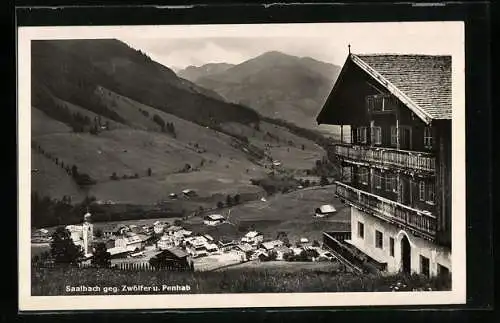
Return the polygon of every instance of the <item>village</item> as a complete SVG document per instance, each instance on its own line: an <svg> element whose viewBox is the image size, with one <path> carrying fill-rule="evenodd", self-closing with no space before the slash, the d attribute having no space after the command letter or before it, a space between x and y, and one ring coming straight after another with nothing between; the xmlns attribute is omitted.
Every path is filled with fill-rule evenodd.
<svg viewBox="0 0 500 323"><path fill-rule="evenodd" d="M273 238L251 228L238 238L232 239L221 237L217 238L206 233L189 230L176 221L169 222L163 220L141 225L133 224L124 224L102 225L95 229L91 219L91 214L87 211L81 225L69 225L65 227L75 245L82 247L83 257L79 265L83 267L91 266L94 252L99 244L104 245L111 258L111 267L118 269L152 269L151 259L166 256L170 262L178 265L182 268L197 271L211 271L248 262L282 261L311 262L331 262L336 260L335 256L317 240L310 241L307 237L303 237L296 241L289 241L285 233ZM202 225L206 228L211 228L228 225L228 219L220 214L209 214L204 216ZM40 229L33 232L32 239L32 244L49 244L52 239L50 233L47 229ZM314 217L325 217L336 212L335 208L330 205L325 205L316 209Z"/></svg>

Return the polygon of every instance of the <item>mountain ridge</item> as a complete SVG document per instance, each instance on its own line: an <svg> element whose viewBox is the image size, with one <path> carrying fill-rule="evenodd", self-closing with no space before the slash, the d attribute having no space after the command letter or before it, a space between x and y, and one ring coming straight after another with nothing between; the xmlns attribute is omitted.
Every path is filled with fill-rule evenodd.
<svg viewBox="0 0 500 323"><path fill-rule="evenodd" d="M166 201L167 213L183 214L213 207L229 195L241 194L242 199L254 199L263 194L260 187L251 184L251 179L266 176L273 160L280 159L285 168L295 171L310 169L325 155L324 149L315 142L315 137L302 136L299 130L292 131L274 121L265 119L252 109L239 104L217 100L217 93L210 97L203 94L211 91L179 77L171 70L153 61L143 53L115 40L83 40L75 41L60 40L56 41L33 41L32 49L32 191L40 195L60 199L69 197L74 201L93 196L99 201L155 205L161 201ZM168 193L178 193L187 188L198 190L200 200L170 201Z"/></svg>
<svg viewBox="0 0 500 323"><path fill-rule="evenodd" d="M320 61L310 57L300 57L287 54L277 51L269 51L220 72L210 74L197 78L195 83L202 87L215 91L229 102L240 103L253 109L262 115L273 118L281 119L309 129L316 128L315 118L322 106L340 72L340 66Z"/></svg>

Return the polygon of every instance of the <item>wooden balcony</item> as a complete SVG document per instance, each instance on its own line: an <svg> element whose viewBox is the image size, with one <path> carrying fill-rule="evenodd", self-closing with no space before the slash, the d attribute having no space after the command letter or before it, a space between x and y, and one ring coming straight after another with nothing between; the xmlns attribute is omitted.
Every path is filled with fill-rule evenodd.
<svg viewBox="0 0 500 323"><path fill-rule="evenodd" d="M340 182L336 182L336 195L340 198L345 200L346 202L359 208L365 212L373 215L390 223L395 224L408 230L413 233L429 240L435 240L437 222L436 217L427 211L418 210L396 202L367 192L355 188Z"/></svg>
<svg viewBox="0 0 500 323"><path fill-rule="evenodd" d="M337 157L339 157L359 162L375 163L382 166L386 166L402 168L407 170L411 170L434 173L436 169L436 158L430 153L410 151L387 148L367 147L348 144L337 144L335 147L335 153Z"/></svg>

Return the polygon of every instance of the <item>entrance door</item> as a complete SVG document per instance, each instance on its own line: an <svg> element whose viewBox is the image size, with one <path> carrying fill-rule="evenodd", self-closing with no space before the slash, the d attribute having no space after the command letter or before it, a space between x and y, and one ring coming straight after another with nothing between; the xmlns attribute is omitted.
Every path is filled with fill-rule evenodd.
<svg viewBox="0 0 500 323"><path fill-rule="evenodd" d="M404 235L401 241L401 268L402 272L406 274L410 274L411 272L411 247L408 239L406 235Z"/></svg>

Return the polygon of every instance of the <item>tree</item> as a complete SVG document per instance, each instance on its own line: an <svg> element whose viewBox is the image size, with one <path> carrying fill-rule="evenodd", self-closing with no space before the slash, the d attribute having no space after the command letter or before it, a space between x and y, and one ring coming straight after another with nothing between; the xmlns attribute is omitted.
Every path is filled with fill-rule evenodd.
<svg viewBox="0 0 500 323"><path fill-rule="evenodd" d="M103 236L103 231L99 228L95 230L94 235L97 238L102 238Z"/></svg>
<svg viewBox="0 0 500 323"><path fill-rule="evenodd" d="M178 219L176 219L173 223L174 226L181 226L182 225L182 221Z"/></svg>
<svg viewBox="0 0 500 323"><path fill-rule="evenodd" d="M159 125L161 127L162 131L165 129L165 124L164 120L158 115L156 113L153 117L153 121Z"/></svg>
<svg viewBox="0 0 500 323"><path fill-rule="evenodd" d="M148 176L152 176L152 172L151 168L148 168L147 171Z"/></svg>
<svg viewBox="0 0 500 323"><path fill-rule="evenodd" d="M279 231L277 234L276 240L281 240L282 242L284 238L287 238L287 233L284 231Z"/></svg>
<svg viewBox="0 0 500 323"><path fill-rule="evenodd" d="M78 175L78 169L76 165L73 165L71 168L71 174L74 176L72 177L77 177Z"/></svg>
<svg viewBox="0 0 500 323"><path fill-rule="evenodd" d="M327 180L326 176L322 176L320 180L320 185L323 186L328 185L329 183L328 178Z"/></svg>
<svg viewBox="0 0 500 323"><path fill-rule="evenodd" d="M111 264L111 255L107 250L105 243L99 243L95 246L95 250L93 254L92 264L95 266L105 268L109 268Z"/></svg>
<svg viewBox="0 0 500 323"><path fill-rule="evenodd" d="M233 199L234 200L234 204L239 204L241 201L241 196L238 194L236 194Z"/></svg>
<svg viewBox="0 0 500 323"><path fill-rule="evenodd" d="M316 240L314 240L312 244L313 247L319 247L320 245L320 243Z"/></svg>
<svg viewBox="0 0 500 323"><path fill-rule="evenodd" d="M71 238L70 233L66 228L62 227L58 227L52 236L52 241L50 245L51 254L55 262L55 263L68 265L77 263L83 255L83 251L80 246L76 246Z"/></svg>
<svg viewBox="0 0 500 323"><path fill-rule="evenodd" d="M302 151L303 150L305 150L305 146L303 143L301 146Z"/></svg>
<svg viewBox="0 0 500 323"><path fill-rule="evenodd" d="M223 202L219 201L218 203L217 201L217 208L221 209L221 208L225 207L224 206Z"/></svg>
<svg viewBox="0 0 500 323"><path fill-rule="evenodd" d="M226 200L226 205L228 206L232 206L233 202L232 197L229 195L227 195Z"/></svg>

